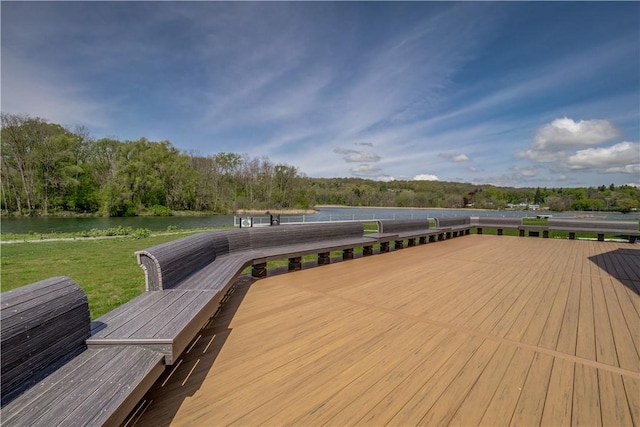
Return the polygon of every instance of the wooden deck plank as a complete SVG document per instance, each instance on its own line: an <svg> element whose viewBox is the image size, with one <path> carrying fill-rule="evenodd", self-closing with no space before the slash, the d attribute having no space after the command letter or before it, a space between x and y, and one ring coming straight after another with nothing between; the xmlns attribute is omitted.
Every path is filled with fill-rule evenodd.
<svg viewBox="0 0 640 427"><path fill-rule="evenodd" d="M491 281L489 281L489 285L481 286L477 283L485 283L482 279L490 275L496 275L495 270L486 265L483 269L465 269L465 271L456 271L458 280L453 282L457 285L457 294L454 298L450 298L445 304L441 302L428 313L429 317L445 320L460 325L469 324L469 318L475 318L474 314L481 309L503 288L513 279L514 270L507 268ZM468 284L470 275L479 279L475 284ZM451 278L447 278L447 282L450 282Z"/></svg>
<svg viewBox="0 0 640 427"><path fill-rule="evenodd" d="M554 360L553 357L540 353L536 353L534 357L514 413L510 423L512 425L518 426L525 425L539 425L541 420L546 399L551 372Z"/></svg>
<svg viewBox="0 0 640 427"><path fill-rule="evenodd" d="M496 352L466 396L465 396L456 412L448 422L450 425L459 426L467 426L479 424L484 414L484 408L487 408L492 399L514 356L517 348L513 346L502 344Z"/></svg>
<svg viewBox="0 0 640 427"><path fill-rule="evenodd" d="M506 270L497 274L493 280L496 284L492 293L487 292L488 299L481 302L485 302L476 312L461 318L460 325L465 327L472 328L487 334L493 329L499 320L495 313L503 312L507 310L513 298L513 293L519 291L514 291L513 286L513 274ZM489 279L493 273L491 269L486 272L487 276L485 280Z"/></svg>
<svg viewBox="0 0 640 427"><path fill-rule="evenodd" d="M290 393L291 380L282 387L279 394L273 394L271 399L262 406L240 418L233 421L231 425L281 425L292 421L302 424L308 424L318 410L324 407L329 398L359 380L364 381L369 378L379 378L385 370L390 369L400 363L407 363L400 349L416 352L425 342L424 333L428 339L438 332L433 328L429 331L425 331L425 325L415 323L401 325L398 329L388 332L394 335L382 345L374 347L364 353L354 355L357 359L357 364L351 365L330 366L323 371L324 382L319 384L309 381L297 388L294 393ZM342 390L336 384L344 385ZM365 388L367 395L371 392ZM305 396L304 400L299 398Z"/></svg>
<svg viewBox="0 0 640 427"><path fill-rule="evenodd" d="M427 413L414 425L447 425L469 393L495 354L499 347L497 342L486 340L465 366L456 374L454 378Z"/></svg>
<svg viewBox="0 0 640 427"><path fill-rule="evenodd" d="M571 274L561 271L556 273L556 276L554 280L556 286L558 287L558 291L551 307L551 311L550 312L539 340L538 345L544 348L555 349L557 345L560 329L562 326L562 322L569 292L571 281L570 282Z"/></svg>
<svg viewBox="0 0 640 427"><path fill-rule="evenodd" d="M557 296L561 288L560 283L560 279L551 271L547 270L540 278L541 281L549 284L544 291L544 296L540 301L532 318L523 334L519 338L520 342L537 345L540 341L546 326ZM516 331L510 332L508 337L517 336Z"/></svg>
<svg viewBox="0 0 640 427"><path fill-rule="evenodd" d="M574 387L572 417L572 425L579 426L598 426L602 425L600 401L600 391L598 383L598 376L597 370L591 367L580 364L576 364L574 371Z"/></svg>
<svg viewBox="0 0 640 427"><path fill-rule="evenodd" d="M199 336L178 367L162 376L145 399L152 404L141 410L135 426L178 425L419 425L563 425L638 424L640 381L637 341L633 336L638 327L637 295L620 281L620 268L633 268L634 263L592 261L600 255L627 249L618 257L640 255L640 248L626 243L513 238L508 236L473 235L257 280L236 292L217 318Z"/></svg>
<svg viewBox="0 0 640 427"><path fill-rule="evenodd" d="M604 370L598 370L598 379L601 398L601 405L602 421L603 425L626 426L632 425L632 420L625 390L621 376Z"/></svg>
<svg viewBox="0 0 640 427"><path fill-rule="evenodd" d="M574 376L574 363L565 359L556 358L553 362L553 366L548 386L543 413L541 421L541 425L546 426L564 426L571 425L573 398Z"/></svg>
<svg viewBox="0 0 640 427"><path fill-rule="evenodd" d="M445 368L451 359L452 353L460 353L465 345L468 345L468 337L462 334L453 334L448 339L433 349L428 358L413 371L411 376L404 378L402 382L388 392L386 396L372 407L359 419L360 412L352 414L345 411L335 415L326 422L330 425L364 425L385 424L400 411L406 405L406 396L413 396L422 388L425 382L431 378L440 370Z"/></svg>
<svg viewBox="0 0 640 427"><path fill-rule="evenodd" d="M576 344L576 356L591 360L596 360L595 327L594 322L593 299L592 284L589 276L581 275L580 286L581 287L580 298L578 324L578 332Z"/></svg>
<svg viewBox="0 0 640 427"><path fill-rule="evenodd" d="M202 416L212 411L216 413L216 417L226 423L232 423L242 414L248 414L261 408L267 412L270 408L269 402L277 401L278 397L288 395L298 399L306 394L298 394L296 390L302 390L310 384L316 385L329 380L335 374L335 370L354 364L365 355L375 351L379 343L378 331L364 330L359 340L352 340L340 346L333 346L319 354L313 355L312 358L299 359L270 372L268 376L262 376L238 389L221 394L215 393L212 387L205 390L214 394L194 403L200 404L200 414L196 410L193 415ZM393 336L401 333L407 327L404 321L391 323L384 332ZM198 423L197 418L191 418L191 412L185 420L187 424ZM231 383L237 383L239 379L238 372ZM276 358L286 355L278 353L270 356ZM263 413L255 414L253 415L262 420ZM251 402L250 407L247 402Z"/></svg>
<svg viewBox="0 0 640 427"><path fill-rule="evenodd" d="M412 351L406 352L405 358L397 354L393 361L366 372L340 390L330 386L323 389L324 399L321 403L316 403L314 407L309 409L301 405L294 405L293 411L299 414L294 420L292 412L292 424L309 425L318 425L339 415L348 415L350 420L342 420L337 424L344 425L350 425L367 414L372 409L392 390L413 374L421 365L429 362L433 348L443 344L447 340L451 338L451 332L444 329L433 329L431 334L422 338L426 340ZM275 422L272 418L269 423ZM304 402L304 406L308 403Z"/></svg>
<svg viewBox="0 0 640 427"><path fill-rule="evenodd" d="M495 343L485 344L485 340L474 337L465 342L459 350L455 353L455 357L450 357L447 363L431 376L427 381L423 381L422 387L414 394L407 399L403 407L387 421L380 420L378 421L374 420L373 424L406 425L418 425L424 416L426 411L430 409L440 397L446 388L450 385L457 375L474 357L478 351L480 360L489 359L495 350Z"/></svg>
<svg viewBox="0 0 640 427"><path fill-rule="evenodd" d="M602 278L598 277L592 282L593 286L594 314L595 318L596 344L596 355L597 361L613 366L619 366L617 353L607 306L602 283Z"/></svg>
<svg viewBox="0 0 640 427"><path fill-rule="evenodd" d="M619 366L625 369L632 370L638 370L640 366L640 357L627 321L623 313L623 309L614 288L620 284L610 278L602 278L602 285L612 329L612 333L615 341L616 351ZM637 332L639 318L632 319L632 328Z"/></svg>
<svg viewBox="0 0 640 427"><path fill-rule="evenodd" d="M575 354L578 329L581 283L577 281L570 285L566 304L557 343L556 350L568 354L573 355Z"/></svg>
<svg viewBox="0 0 640 427"><path fill-rule="evenodd" d="M640 378L633 378L629 376L623 376L622 378L626 393L627 400L629 404L630 413L633 421L633 425L640 425L640 398L637 397L640 396Z"/></svg>
<svg viewBox="0 0 640 427"><path fill-rule="evenodd" d="M531 281L532 278L538 276L537 272L530 269L520 276L519 279L515 279L514 288L520 289L519 293L509 306L508 308L500 318L489 334L500 337L504 337L512 330L514 325L525 309L529 305L533 295L535 294L539 285ZM522 285L523 281L527 285Z"/></svg>
<svg viewBox="0 0 640 427"><path fill-rule="evenodd" d="M509 425L526 381L530 366L536 353L535 352L518 348L509 366L489 404L484 410L480 425L493 426L502 426Z"/></svg>

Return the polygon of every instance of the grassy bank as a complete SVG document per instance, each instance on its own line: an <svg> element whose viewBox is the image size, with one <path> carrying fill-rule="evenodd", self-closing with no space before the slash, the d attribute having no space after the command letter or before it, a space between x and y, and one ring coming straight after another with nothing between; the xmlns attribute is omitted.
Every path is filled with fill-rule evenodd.
<svg viewBox="0 0 640 427"><path fill-rule="evenodd" d="M54 276L69 276L79 284L88 295L92 318L96 318L133 298L144 291L144 275L137 263L133 252L182 237L187 234L148 237L139 239L127 238L74 241L58 241L5 245L1 249L0 265L1 275L0 288L2 292Z"/></svg>

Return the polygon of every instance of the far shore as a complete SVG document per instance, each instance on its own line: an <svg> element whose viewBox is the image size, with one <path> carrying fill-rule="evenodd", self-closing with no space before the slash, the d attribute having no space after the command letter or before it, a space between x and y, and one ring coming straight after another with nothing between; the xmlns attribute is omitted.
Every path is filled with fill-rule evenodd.
<svg viewBox="0 0 640 427"><path fill-rule="evenodd" d="M382 209L405 210L449 210L447 211L455 210L459 210L463 211L467 210L486 211L497 211L497 209L491 209L469 208L452 208L430 207L395 207L373 206L356 206L334 205L316 205L315 208L337 208L360 209Z"/></svg>

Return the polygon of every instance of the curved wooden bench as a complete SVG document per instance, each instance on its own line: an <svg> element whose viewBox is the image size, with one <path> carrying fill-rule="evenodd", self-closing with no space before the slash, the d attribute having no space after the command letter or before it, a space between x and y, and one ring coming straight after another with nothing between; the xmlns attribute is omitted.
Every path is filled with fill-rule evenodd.
<svg viewBox="0 0 640 427"><path fill-rule="evenodd" d="M164 369L162 354L145 348L118 346L107 349L87 349L85 341L90 332L89 308L86 296L80 287L68 277L56 277L25 286L2 294L1 324L2 356L2 407L0 414L4 426L40 425L44 426L119 425L160 375Z"/></svg>
<svg viewBox="0 0 640 427"><path fill-rule="evenodd" d="M246 267L253 266L252 273L254 277L266 277L266 264L269 260L289 258L289 270L301 269L301 256L318 252L318 264L329 264L331 250L343 249L343 258L353 257L353 248L371 244L376 240L363 237L363 223L346 223L310 224L236 229L202 233L160 245L137 252L138 263L144 271L148 292L139 296L92 322L92 335L87 341L88 347L94 349L125 345L133 345L151 349L162 354L167 365L173 364L192 339L214 314L231 286Z"/></svg>
<svg viewBox="0 0 640 427"><path fill-rule="evenodd" d="M605 234L610 234L627 236L630 243L635 243L636 239L640 234L637 221L609 221L599 220L577 219L549 218L548 223L548 227L550 231L569 232L569 239L575 239L575 233L596 234L599 241L604 241Z"/></svg>

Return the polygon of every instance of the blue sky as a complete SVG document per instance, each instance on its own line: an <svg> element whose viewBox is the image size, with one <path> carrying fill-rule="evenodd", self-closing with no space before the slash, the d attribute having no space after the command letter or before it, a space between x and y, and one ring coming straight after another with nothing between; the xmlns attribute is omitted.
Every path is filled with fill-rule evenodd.
<svg viewBox="0 0 640 427"><path fill-rule="evenodd" d="M209 155L221 152L247 153L251 157L267 156L272 162L293 165L311 177L359 177L375 179L432 179L512 186L576 187L640 182L640 2L346 2L1 2L2 111L41 117L69 126L84 125L95 138L168 140L183 151Z"/></svg>

